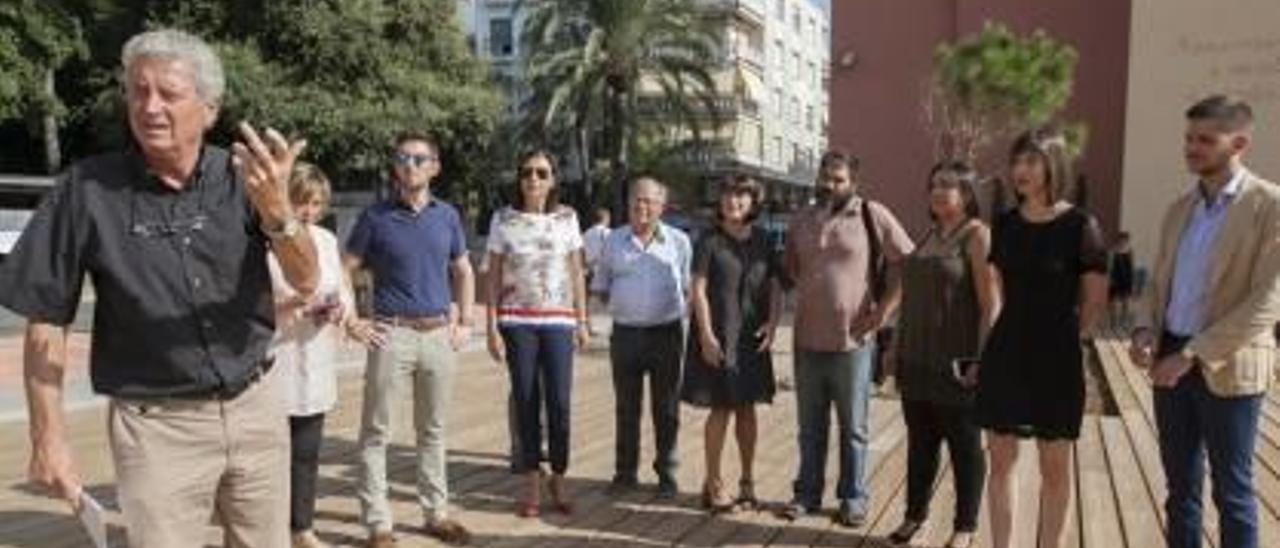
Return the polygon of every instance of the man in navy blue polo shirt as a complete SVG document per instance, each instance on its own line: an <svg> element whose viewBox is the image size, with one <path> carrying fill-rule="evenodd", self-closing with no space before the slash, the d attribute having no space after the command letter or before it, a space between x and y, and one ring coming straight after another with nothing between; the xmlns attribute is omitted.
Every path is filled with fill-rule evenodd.
<svg viewBox="0 0 1280 548"><path fill-rule="evenodd" d="M470 535L460 523L447 517L448 492L446 475L445 418L451 395L456 353L469 336L474 298L474 283L460 216L453 206L430 195L430 183L440 171L438 148L428 136L409 132L396 139L393 175L396 191L394 197L365 209L347 242L344 263L349 271L366 267L373 275L374 322L358 329L377 329L381 334L368 354L359 445L362 465L358 493L362 509L362 520L370 533L368 547L394 546L393 519L387 499L386 458L395 388L406 375L412 379L418 462L417 471L418 501L424 512L426 533L450 543L466 543Z"/></svg>

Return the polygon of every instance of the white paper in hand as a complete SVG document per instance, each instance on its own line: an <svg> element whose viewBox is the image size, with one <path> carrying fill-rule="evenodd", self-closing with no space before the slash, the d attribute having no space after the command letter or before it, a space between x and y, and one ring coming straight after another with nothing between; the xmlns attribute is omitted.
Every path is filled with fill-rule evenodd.
<svg viewBox="0 0 1280 548"><path fill-rule="evenodd" d="M104 520L104 510L100 503L86 492L82 491L79 498L79 508L78 517L84 529L92 541L95 548L108 548L106 526Z"/></svg>

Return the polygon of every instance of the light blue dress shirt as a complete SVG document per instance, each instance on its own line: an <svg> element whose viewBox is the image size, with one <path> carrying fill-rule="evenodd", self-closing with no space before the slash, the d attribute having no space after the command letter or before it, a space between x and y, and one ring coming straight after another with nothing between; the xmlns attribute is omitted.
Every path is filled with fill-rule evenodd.
<svg viewBox="0 0 1280 548"><path fill-rule="evenodd" d="M692 249L689 238L679 229L660 223L655 236L646 248L629 225L616 228L607 237L592 280L592 292L608 294L609 310L615 324L632 327L644 327L658 325L684 319L687 313L686 292L689 286Z"/></svg>
<svg viewBox="0 0 1280 548"><path fill-rule="evenodd" d="M1230 206L1239 192L1243 183L1243 170L1239 170L1212 202L1208 201L1202 192L1192 207L1192 213L1180 239L1175 262L1171 296L1165 314L1166 330L1176 335L1189 337L1199 334L1205 326L1206 305L1214 256L1217 248L1218 235L1225 220Z"/></svg>

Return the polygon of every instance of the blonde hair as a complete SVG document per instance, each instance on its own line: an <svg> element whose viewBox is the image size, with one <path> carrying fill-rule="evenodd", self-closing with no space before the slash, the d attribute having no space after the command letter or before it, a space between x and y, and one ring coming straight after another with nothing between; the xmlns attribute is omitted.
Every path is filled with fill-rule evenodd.
<svg viewBox="0 0 1280 548"><path fill-rule="evenodd" d="M331 198L331 185L324 173L315 165L304 162L296 162L289 181L288 192L290 201L294 204L301 204L317 197L321 200L325 209L329 206Z"/></svg>

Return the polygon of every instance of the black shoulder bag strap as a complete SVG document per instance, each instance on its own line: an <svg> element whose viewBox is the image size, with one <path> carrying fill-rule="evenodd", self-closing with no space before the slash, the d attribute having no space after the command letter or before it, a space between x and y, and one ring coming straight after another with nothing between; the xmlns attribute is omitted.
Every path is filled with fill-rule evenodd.
<svg viewBox="0 0 1280 548"><path fill-rule="evenodd" d="M886 288L884 272L884 261L879 230L871 212L871 200L862 198L860 215L868 242L869 257L868 262L868 278L869 288L873 301L877 303L883 298Z"/></svg>

